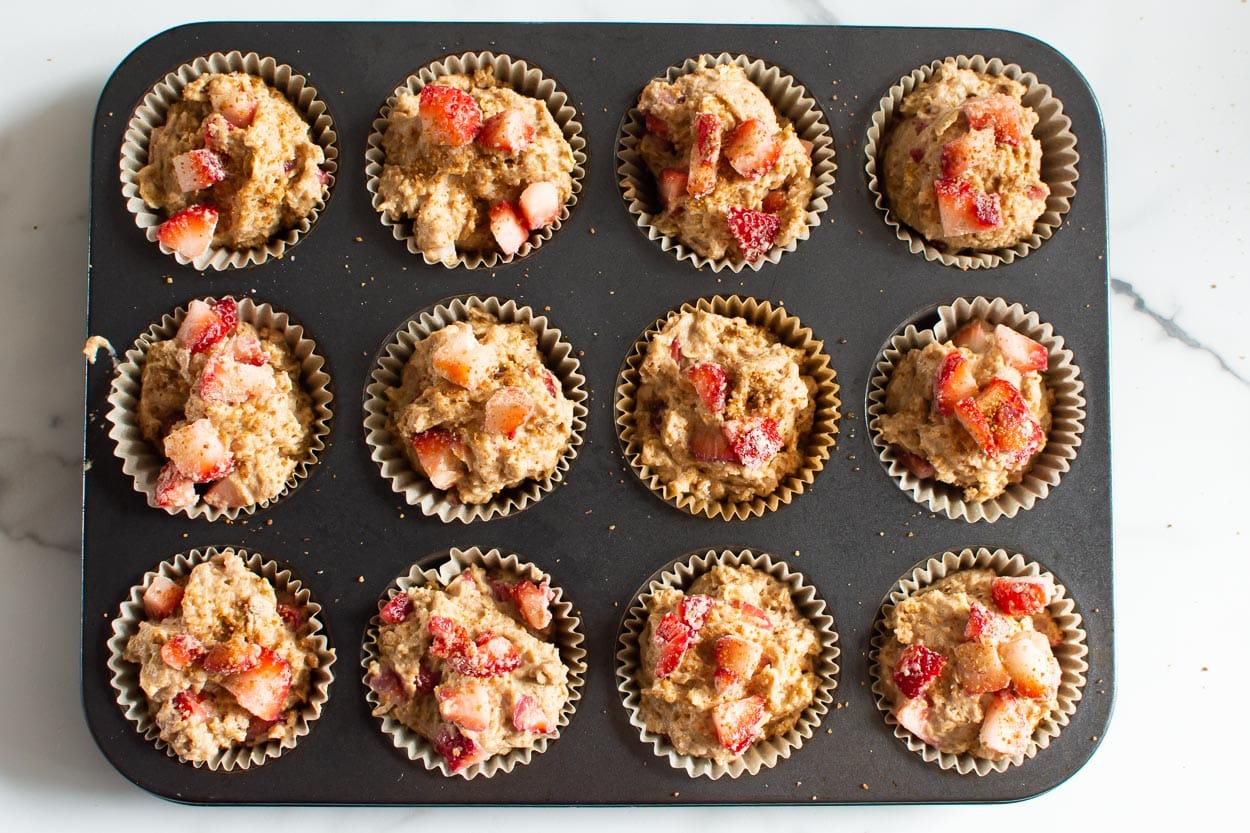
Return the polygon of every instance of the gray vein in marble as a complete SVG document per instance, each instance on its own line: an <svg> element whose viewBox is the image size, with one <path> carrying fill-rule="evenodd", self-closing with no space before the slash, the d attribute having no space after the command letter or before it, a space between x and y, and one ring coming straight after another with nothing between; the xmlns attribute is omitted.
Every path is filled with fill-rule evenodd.
<svg viewBox="0 0 1250 833"><path fill-rule="evenodd" d="M1110 278L1111 289L1117 294L1130 298L1135 311L1144 313L1158 324L1166 335L1179 341L1188 347L1207 353L1216 360L1220 368L1246 386L1250 388L1250 380L1238 373L1219 352L1201 342L1176 323L1174 317L1166 316L1150 307L1142 296L1129 282L1116 278Z"/></svg>
<svg viewBox="0 0 1250 833"><path fill-rule="evenodd" d="M82 462L47 451L36 450L28 440L3 436L0 440L0 533L12 542L30 542L40 546L75 553L78 549L80 525Z"/></svg>
<svg viewBox="0 0 1250 833"><path fill-rule="evenodd" d="M804 0L796 5L800 8L806 10L809 24L820 24L833 25L839 23L836 15L819 0Z"/></svg>

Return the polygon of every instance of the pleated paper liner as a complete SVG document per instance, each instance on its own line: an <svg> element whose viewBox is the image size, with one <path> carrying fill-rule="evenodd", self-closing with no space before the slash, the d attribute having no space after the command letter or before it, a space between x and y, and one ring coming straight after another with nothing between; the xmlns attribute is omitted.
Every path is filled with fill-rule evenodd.
<svg viewBox="0 0 1250 833"><path fill-rule="evenodd" d="M330 378L324 370L325 362L312 339L306 337L303 327L292 321L286 313L277 311L267 303L257 302L249 297L236 298L238 319L259 328L266 327L280 334L300 367L300 385L309 396L313 418L310 428L308 457L298 463L281 492L273 498L243 507L219 508L211 506L201 499L189 507L159 507L154 501L157 477L166 460L159 449L145 440L138 424L137 412L141 391L142 371L147 352L154 342L173 339L188 310L185 305L166 315L136 339L116 367L108 399L110 407L106 416L111 426L108 436L116 443L115 454L122 460L124 473L134 478L134 488L147 496L149 506L173 515L184 514L192 518L203 517L210 521L226 518L230 520L262 510L283 499L305 480L326 447L332 416ZM205 298L210 304L216 299Z"/></svg>
<svg viewBox="0 0 1250 833"><path fill-rule="evenodd" d="M441 556L418 563L388 586L379 602L379 607L394 596L413 587L429 585L444 587L472 565L480 565L490 574L500 574L519 579L529 579L535 583L548 582L554 593L550 606L552 614L552 639L568 672L569 696L560 712L554 733L537 737L532 746L501 753L454 773L429 741L388 713L379 718L382 732L413 761L419 761L427 770L440 772L444 776L458 776L470 780L478 777L489 778L529 763L533 756L545 752L571 720L581 696L587 667L580 619L561 588L549 575L516 554L495 548L485 551L477 547L463 549L453 548ZM364 636L361 662L363 683L370 708L381 706L381 700L368 684L368 666L379 659L377 640L381 621L376 613L370 620Z"/></svg>
<svg viewBox="0 0 1250 833"><path fill-rule="evenodd" d="M932 261L962 269L992 268L1026 256L1054 234L1070 207L1078 177L1076 139L1071 130L1071 119L1064 114L1062 105L1049 87L1016 64L1005 64L1001 59L962 55L932 62L911 72L888 90L881 100L868 130L865 149L869 191L887 223L912 252ZM993 251L956 254L945 252L899 221L890 207L884 184L884 153L894 113L906 95L932 77L937 68L947 62L954 62L958 68L1011 78L1025 85L1024 106L1032 108L1040 118L1032 133L1042 145L1041 178L1050 188L1044 213L1036 221L1031 235L1014 246Z"/></svg>
<svg viewBox="0 0 1250 833"><path fill-rule="evenodd" d="M199 768L205 766L214 771L244 770L261 765L293 748L319 718L334 676L330 668L337 658L318 617L322 608L313 598L311 593L292 572L261 554L240 548L210 546L178 554L144 574L141 583L133 587L112 624L112 635L108 641L110 680L118 705L139 733L171 757ZM207 562L217 555L236 553L251 571L265 578L279 597L289 594L308 613L298 636L310 636L318 661L317 667L310 669L309 698L300 709L294 735L284 739L274 739L250 746L236 746L219 752L207 761L193 761L182 758L159 736L159 729L150 711L147 698L139 683L139 666L122 658L127 642L138 631L140 622L146 620L142 598L143 592L158 575L175 581L188 577L195 566Z"/></svg>
<svg viewBox="0 0 1250 833"><path fill-rule="evenodd" d="M617 142L617 178L629 212L640 229L663 250L699 269L709 266L715 273L727 268L736 274L746 268L758 271L765 262L777 264L783 254L794 250L820 223L832 192L836 167L834 142L820 107L804 86L777 67L749 56L721 53L717 55L704 54L667 69L663 77L669 82L704 67L733 64L743 68L749 80L763 91L777 113L793 124L797 136L813 143L811 172L814 188L806 210L806 226L798 237L785 246L775 246L760 259L750 263L734 256L712 260L696 253L674 236L661 233L653 224L659 211L657 187L637 147L647 130L641 112L634 105L625 115Z"/></svg>
<svg viewBox="0 0 1250 833"><path fill-rule="evenodd" d="M1069 722L1081 698L1088 668L1086 634L1082 627L1082 619L1066 589L1050 572L1021 554L1009 554L1002 549L981 548L950 552L925 560L903 575L888 593L874 625L869 661L872 672L872 688L877 705L894 734L911 750L942 769L983 776L991 772L1003 772L1012 766L1018 766L1047 748ZM970 755L943 752L925 743L898 724L891 712L891 704L883 682L888 671L880 665L880 652L893 637L885 624L886 615L898 604L916 592L955 572L975 568L991 568L997 575L1013 577L1048 576L1055 582L1055 594L1047 608L1064 635L1064 643L1053 649L1062 673L1057 697L1058 708L1039 723L1025 752L1014 758L995 761Z"/></svg>
<svg viewBox="0 0 1250 833"><path fill-rule="evenodd" d="M577 111L567 93L538 68L512 56L486 51L454 55L431 63L411 75L393 91L382 107L367 139L366 162L366 186L383 225L390 229L395 239L405 242L409 253L421 256L427 265L443 265L449 268L490 269L527 257L558 232L578 201L586 173L587 145ZM391 219L381 208L382 198L378 190L385 158L382 140L389 123L389 116L402 92L416 93L442 76L457 74L473 74L477 69L491 67L496 79L521 94L544 102L573 153L572 192L553 223L530 234L527 240L515 254L505 255L497 251L457 253L454 261L448 263L425 255L418 245L411 218Z"/></svg>
<svg viewBox="0 0 1250 833"><path fill-rule="evenodd" d="M199 270L241 268L283 257L314 225L333 188L338 165L337 136L325 103L303 75L269 57L233 51L228 53L217 52L199 57L168 74L149 91L130 119L121 150L120 179L127 208L148 239L179 263ZM212 246L191 260L157 240L157 229L167 218L145 204L139 194L137 176L148 160L149 143L153 129L164 124L171 106L180 99L183 89L202 74L241 72L258 77L271 87L283 93L310 126L312 140L323 149L325 160L321 167L329 177L323 196L309 215L291 229L280 231L262 247L240 250Z"/></svg>
<svg viewBox="0 0 1250 833"><path fill-rule="evenodd" d="M770 303L734 295L699 298L671 311L648 328L635 343L621 369L615 394L615 418L622 451L632 470L649 489L667 503L690 514L725 520L743 519L760 516L790 502L804 492L824 466L836 441L840 405L839 386L822 342L794 316L781 307L774 308ZM642 452L635 421L636 395L640 382L639 374L650 339L664 327L670 318L697 309L729 317L739 317L772 333L781 343L801 351L806 356L800 372L816 381L816 407L812 426L803 439L804 463L798 470L787 476L773 493L746 501L715 501L677 493L640 459Z"/></svg>
<svg viewBox="0 0 1250 833"><path fill-rule="evenodd" d="M829 710L838 681L840 649L834 621L823 601L801 573L793 571L783 562L760 550L746 549L738 551L708 549L684 555L657 571L634 597L625 614L619 632L616 657L616 684L630 719L643 743L650 743L657 757L666 758L673 768L685 771L690 777L737 778L745 774L754 775L789 757L810 739ZM786 733L755 742L739 756L725 763L718 763L712 759L680 754L666 736L649 731L641 714L641 688L639 677L642 638L648 618L647 604L658 590L670 588L687 591L696 579L718 565L737 567L747 566L769 575L787 587L799 613L816 628L822 650L814 668L819 680L812 702L804 709L795 725Z"/></svg>
<svg viewBox="0 0 1250 833"><path fill-rule="evenodd" d="M920 331L910 324L897 333L878 357L868 388L866 413L871 440L889 475L914 501L952 519L993 522L1002 517L1010 518L1031 508L1059 484L1063 474L1068 471L1080 445L1085 415L1084 385L1073 356L1051 325L1041 322L1037 312L1026 312L1020 304L1010 304L1001 298L989 299L979 296L970 300L961 298L937 309L938 323L933 329ZM885 413L887 387L898 361L910 350L923 348L929 343L945 343L965 324L979 317L992 325L1003 324L1047 347L1050 362L1043 376L1054 397L1051 409L1052 424L1044 448L1036 455L1020 482L1011 484L999 497L981 502L965 501L961 487L914 475L898 458L892 446L882 441L879 418Z"/></svg>
<svg viewBox="0 0 1250 833"><path fill-rule="evenodd" d="M419 311L394 332L378 356L364 395L364 427L371 458L379 465L382 477L411 505L418 507L425 515L465 523L508 516L534 505L563 481L582 444L587 415L585 381L573 349L558 330L549 326L546 316L536 316L531 308L490 296L469 296L458 296ZM570 440L555 469L543 480L530 480L501 492L484 504L464 504L448 498L450 493L435 488L425 476L416 472L398 444L388 413L387 388L400 386L403 367L411 357L417 342L453 322L467 320L470 309L484 310L503 323L518 323L534 329L538 336L538 352L559 381L564 394L575 406Z"/></svg>

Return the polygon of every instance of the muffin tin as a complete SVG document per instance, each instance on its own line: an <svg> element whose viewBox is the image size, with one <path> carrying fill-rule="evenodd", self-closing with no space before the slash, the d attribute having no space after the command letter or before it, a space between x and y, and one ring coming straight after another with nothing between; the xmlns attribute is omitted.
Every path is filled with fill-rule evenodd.
<svg viewBox="0 0 1250 833"><path fill-rule="evenodd" d="M83 701L88 723L107 759L138 786L177 801L230 804L751 804L997 802L1031 797L1064 782L1093 754L1109 720L1114 689L1108 382L1105 155L1097 104L1079 73L1061 54L1028 36L993 30L610 24L217 23L192 25L159 34L123 60L102 94L93 131L88 329L123 349L168 311L200 296L232 294L269 302L302 323L325 359L336 404L329 442L301 488L277 505L230 523L168 515L148 507L115 456L104 415L111 376L107 361L87 370L83 536ZM428 554L475 546L513 551L555 577L582 618L589 664L582 701L558 740L526 766L471 783L428 772L395 749L370 715L362 681L337 667L321 719L289 753L243 773L222 773L180 765L134 731L110 690L106 644L121 603L146 570L180 551L214 545L238 545L295 568L324 607L321 616L343 669L355 666L366 626L386 585ZM621 617L639 587L657 568L686 552L712 548L761 549L804 575L830 607L842 651L835 704L810 740L777 767L736 779L689 778L640 742L616 689L613 668ZM733 293L781 303L824 341L840 384L843 415L833 456L803 495L762 517L730 522L686 515L657 499L630 471L621 455L611 406L618 373L636 335L669 309L697 297ZM470 526L426 517L390 490L364 444L362 395L385 339L412 313L455 294L511 298L547 316L579 353L590 396L585 441L563 484L525 513ZM962 776L925 762L896 738L874 705L868 663L873 623L886 592L917 563L944 551L982 546L1020 552L1047 565L1073 595L1088 638L1088 684L1070 725L1036 758L1002 773ZM865 422L867 384L882 346L904 325L933 326L936 306L979 295L1023 303L1056 327L1080 364L1087 402L1083 446L1059 485L1032 509L987 525L935 517L898 489L876 458ZM365 139L385 99L412 71L450 54L487 49L532 61L569 93L585 127L588 161L583 190L564 227L534 255L488 271L425 266L380 223L365 186ZM202 274L176 264L137 230L120 191L119 154L127 122L147 91L166 73L201 54L236 49L273 57L305 75L328 105L341 150L336 182L319 220L287 257L252 268ZM615 155L622 120L646 82L699 52L755 55L791 73L820 102L836 140L838 175L821 225L780 262L738 274L693 270L638 230L617 187ZM862 147L878 100L900 76L937 58L958 54L996 56L1036 73L1063 103L1079 142L1081 179L1062 228L1029 257L997 268L965 272L923 260L897 239L868 194Z"/></svg>

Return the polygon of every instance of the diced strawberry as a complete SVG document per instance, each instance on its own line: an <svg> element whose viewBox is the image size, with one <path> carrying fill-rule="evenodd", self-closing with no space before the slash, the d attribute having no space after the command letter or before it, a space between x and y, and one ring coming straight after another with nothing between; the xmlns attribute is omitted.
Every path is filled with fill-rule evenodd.
<svg viewBox="0 0 1250 833"><path fill-rule="evenodd" d="M281 714L277 719L271 720L264 720L254 715L250 719L244 742L251 743L255 743L268 738L272 728L282 722Z"/></svg>
<svg viewBox="0 0 1250 833"><path fill-rule="evenodd" d="M675 613L665 613L653 634L653 640L660 650L654 674L657 679L666 678L675 671L680 664L693 639L690 628L680 620Z"/></svg>
<svg viewBox="0 0 1250 833"><path fill-rule="evenodd" d="M238 704L251 713L265 720L276 720L280 715L291 685L291 669L286 660L268 648L262 646L259 664L252 669L227 676L221 683L222 687L233 694Z"/></svg>
<svg viewBox="0 0 1250 833"><path fill-rule="evenodd" d="M991 584L991 594L995 605L1007 615L1016 616L1033 615L1042 612L1050 602L1054 591L1053 581L1046 577L996 577Z"/></svg>
<svg viewBox="0 0 1250 833"><path fill-rule="evenodd" d="M695 140L691 147L687 189L688 196L698 198L708 195L714 189L717 179L717 170L721 149L721 121L715 114L704 112L697 115L695 121Z"/></svg>
<svg viewBox="0 0 1250 833"><path fill-rule="evenodd" d="M674 363L680 368L683 362L683 357L681 347L681 342L679 338L674 337L674 338L670 345L670 355Z"/></svg>
<svg viewBox="0 0 1250 833"><path fill-rule="evenodd" d="M914 475L922 479L934 477L936 473L934 468L926 458L908 451L899 446L894 446L894 453L899 462Z"/></svg>
<svg viewBox="0 0 1250 833"><path fill-rule="evenodd" d="M537 584L527 579L517 583L511 590L512 596L524 622L529 628L541 632L551 624L552 616L549 606L553 594L547 581Z"/></svg>
<svg viewBox="0 0 1250 833"><path fill-rule="evenodd" d="M436 85L427 85L420 91L419 116L422 126L422 135L432 144L459 147L472 142L481 127L481 112L475 100L467 93L451 87Z"/></svg>
<svg viewBox="0 0 1250 833"><path fill-rule="evenodd" d="M560 211L560 198L558 188L547 180L530 183L522 192L519 198L519 209L526 226L531 230L541 229L554 222Z"/></svg>
<svg viewBox="0 0 1250 833"><path fill-rule="evenodd" d="M454 653L445 660L458 673L476 677L494 677L510 672L521 666L521 657L516 647L507 637L494 634L488 631L480 635L475 642L462 653Z"/></svg>
<svg viewBox="0 0 1250 833"><path fill-rule="evenodd" d="M528 231L525 222L517 208L507 201L502 201L492 206L489 212L491 232L501 252L507 255L515 254L528 239Z"/></svg>
<svg viewBox="0 0 1250 833"><path fill-rule="evenodd" d="M478 342L470 326L464 324L446 328L441 342L431 355L433 371L454 385L469 389L475 388L483 382L491 370L492 353Z"/></svg>
<svg viewBox="0 0 1250 833"><path fill-rule="evenodd" d="M488 433L503 434L509 439L513 439L519 429L529 418L535 407L534 399L522 388L511 386L505 386L498 389L486 402L484 427Z"/></svg>
<svg viewBox="0 0 1250 833"><path fill-rule="evenodd" d="M474 647L467 631L452 619L441 616L430 616L427 627L432 638L429 648L429 652L432 656L443 659L447 659L456 656L466 656Z"/></svg>
<svg viewBox="0 0 1250 833"><path fill-rule="evenodd" d="M1033 418L1017 388L1005 379L993 377L976 398L976 406L984 418L993 436L994 451L989 453L1001 454L1012 464L1024 463L1045 445L1045 435L1039 423Z"/></svg>
<svg viewBox="0 0 1250 833"><path fill-rule="evenodd" d="M714 645L714 658L718 667L726 669L741 678L749 678L755 671L762 655L762 645L733 635L726 635L718 638Z"/></svg>
<svg viewBox="0 0 1250 833"><path fill-rule="evenodd" d="M211 243L219 217L218 209L205 205L192 205L177 212L158 227L157 236L159 241L185 257L193 259L205 252Z"/></svg>
<svg viewBox="0 0 1250 833"><path fill-rule="evenodd" d="M407 699L402 682L397 673L390 666L381 666L378 672L369 676L368 685L385 702L397 705Z"/></svg>
<svg viewBox="0 0 1250 833"><path fill-rule="evenodd" d="M928 722L930 709L926 698L922 697L909 698L895 708L895 718L903 728L909 731L923 742L932 745L937 745L937 740L929 729Z"/></svg>
<svg viewBox="0 0 1250 833"><path fill-rule="evenodd" d="M977 695L1004 689L1011 684L1011 678L1001 661L997 645L987 642L973 641L957 645L954 650L955 673L967 694Z"/></svg>
<svg viewBox="0 0 1250 833"><path fill-rule="evenodd" d="M956 346L966 348L976 353L984 353L988 351L991 345L995 344L994 338L986 322L980 319L974 319L960 328L951 339Z"/></svg>
<svg viewBox="0 0 1250 833"><path fill-rule="evenodd" d="M976 398L971 396L958 401L955 406L954 412L957 419L983 452L987 455L996 455L998 450L992 429L984 414L977 404Z"/></svg>
<svg viewBox="0 0 1250 833"><path fill-rule="evenodd" d="M276 610L286 626L293 631L297 632L303 625L306 619L307 611L303 606L289 603L279 602L276 606Z"/></svg>
<svg viewBox="0 0 1250 833"><path fill-rule="evenodd" d="M725 423L724 429L738 461L747 468L755 468L765 465L784 448L785 443L779 432L777 422L770 418L745 418Z"/></svg>
<svg viewBox="0 0 1250 833"><path fill-rule="evenodd" d="M1000 324L994 327L994 338L999 350L1010 364L1021 372L1036 371L1045 371L1048 365L1048 352L1045 346L1030 338L1004 325Z"/></svg>
<svg viewBox="0 0 1250 833"><path fill-rule="evenodd" d="M234 85L228 86L222 85L214 88L210 95L210 104L214 110L220 112L234 127L243 128L250 126L254 119L258 103L251 93L240 86Z"/></svg>
<svg viewBox="0 0 1250 833"><path fill-rule="evenodd" d="M976 395L978 388L974 372L971 365L957 349L946 354L934 377L932 408L937 414L945 416L951 414L959 401Z"/></svg>
<svg viewBox="0 0 1250 833"><path fill-rule="evenodd" d="M559 385L554 375L549 371L544 370L542 378L545 387L551 397L556 397L559 389Z"/></svg>
<svg viewBox="0 0 1250 833"><path fill-rule="evenodd" d="M450 770L455 773L483 760L487 757L484 749L473 738L463 734L454 727L448 726L440 730L433 742L435 750L448 762Z"/></svg>
<svg viewBox="0 0 1250 833"><path fill-rule="evenodd" d="M546 734L554 731L554 723L543 711L531 695L523 695L515 701L511 717L514 728L518 731L539 734Z"/></svg>
<svg viewBox="0 0 1250 833"><path fill-rule="evenodd" d="M441 676L436 669L432 669L423 661L419 663L417 672L413 680L414 689L416 694L420 695L432 693L437 685L441 684Z"/></svg>
<svg viewBox="0 0 1250 833"><path fill-rule="evenodd" d="M250 332L242 332L234 335L232 355L235 361L244 364L259 367L265 365L268 361L268 357L259 338Z"/></svg>
<svg viewBox="0 0 1250 833"><path fill-rule="evenodd" d="M487 585L490 590L492 597L495 601L502 602L513 600L513 587L506 582L492 576L487 576L486 581Z"/></svg>
<svg viewBox="0 0 1250 833"><path fill-rule="evenodd" d="M780 229L780 219L774 214L736 207L727 210L725 215L728 226L744 259L751 263L758 260L772 249Z"/></svg>
<svg viewBox="0 0 1250 833"><path fill-rule="evenodd" d="M214 482L203 495L205 503L218 508L227 508L248 506L257 500L240 482L235 475L230 475Z"/></svg>
<svg viewBox="0 0 1250 833"><path fill-rule="evenodd" d="M964 630L964 638L971 641L979 641L996 644L1005 640L1014 635L1015 629L1006 618L990 610L975 600L970 603L969 617Z"/></svg>
<svg viewBox="0 0 1250 833"><path fill-rule="evenodd" d="M726 702L717 705L713 711L713 725L720 745L735 755L742 752L760 737L765 716L764 712L765 700L756 694L739 700Z"/></svg>
<svg viewBox="0 0 1250 833"><path fill-rule="evenodd" d="M716 426L708 426L699 424L694 426L690 431L688 443L690 452L694 459L701 462L738 462L738 458L731 445L729 439L721 428Z"/></svg>
<svg viewBox="0 0 1250 833"><path fill-rule="evenodd" d="M1030 185L1026 190L1026 194L1031 200L1044 202L1050 194L1049 187L1044 183Z"/></svg>
<svg viewBox="0 0 1250 833"><path fill-rule="evenodd" d="M979 739L981 746L993 753L1007 757L1015 757L1022 754L1026 751L1031 740L1031 735L1024 706L1010 691L995 692L985 712L979 735Z"/></svg>
<svg viewBox="0 0 1250 833"><path fill-rule="evenodd" d="M688 176L685 171L677 168L666 168L660 172L658 184L660 198L665 210L671 210L678 206L685 197L688 189Z"/></svg>
<svg viewBox="0 0 1250 833"><path fill-rule="evenodd" d="M978 233L1002 226L1001 202L998 194L987 194L978 190L965 179L935 179L934 186L944 235L949 237Z"/></svg>
<svg viewBox="0 0 1250 833"><path fill-rule="evenodd" d="M750 622L756 626L766 630L773 630L773 624L770 617L765 611L758 607L749 603L735 600L731 602L731 606L747 616Z"/></svg>
<svg viewBox="0 0 1250 833"><path fill-rule="evenodd" d="M328 186L330 182L330 173L321 167L318 167L316 173L319 184L324 188Z"/></svg>
<svg viewBox="0 0 1250 833"><path fill-rule="evenodd" d="M785 207L787 203L787 195L785 191L778 189L769 192L763 199L761 207L764 212L771 214L779 214Z"/></svg>
<svg viewBox="0 0 1250 833"><path fill-rule="evenodd" d="M202 122L202 137L206 148L213 151L220 152L227 150L229 143L229 134L236 129L220 112L212 112Z"/></svg>
<svg viewBox="0 0 1250 833"><path fill-rule="evenodd" d="M226 173L222 158L211 149L202 148L187 151L174 157L172 161L173 170L181 192L186 193L206 188L225 179Z"/></svg>
<svg viewBox="0 0 1250 833"><path fill-rule="evenodd" d="M198 497L192 481L184 476L173 462L167 462L159 472L154 489L154 501L157 506L174 508L193 505Z"/></svg>
<svg viewBox="0 0 1250 833"><path fill-rule="evenodd" d="M997 650L1005 670L1009 674L1016 693L1032 699L1048 699L1056 695L1061 677L1061 670L1046 637L1035 631L1022 631L1006 642L998 646Z"/></svg>
<svg viewBox="0 0 1250 833"><path fill-rule="evenodd" d="M478 732L486 730L490 724L491 710L490 694L486 687L475 681L468 681L454 685L440 685L435 691L440 715L443 719L471 732Z"/></svg>
<svg viewBox="0 0 1250 833"><path fill-rule="evenodd" d="M892 680L905 697L912 698L917 697L927 691L941 673L946 663L946 657L928 648L920 643L914 643L905 648L899 658L892 674Z"/></svg>
<svg viewBox="0 0 1250 833"><path fill-rule="evenodd" d="M690 381L704 406L712 415L717 416L724 410L728 388L728 380L724 368L718 364L710 362L701 362L688 367L682 372L686 379Z"/></svg>
<svg viewBox="0 0 1250 833"><path fill-rule="evenodd" d="M201 659L206 653L205 647L200 640L189 634L175 634L161 646L160 655L165 664L175 669L182 669Z"/></svg>
<svg viewBox="0 0 1250 833"><path fill-rule="evenodd" d="M972 166L978 143L974 135L965 135L959 138L944 144L941 149L940 162L942 176L947 179L955 179L969 170Z"/></svg>
<svg viewBox="0 0 1250 833"><path fill-rule="evenodd" d="M692 638L702 629L708 615L715 604L715 600L710 596L703 594L685 595L679 604L678 615L681 622L690 630Z"/></svg>
<svg viewBox="0 0 1250 833"><path fill-rule="evenodd" d="M399 624L406 620L414 607L413 599L405 592L400 591L380 608L379 617L382 622L389 624Z"/></svg>
<svg viewBox="0 0 1250 833"><path fill-rule="evenodd" d="M427 477L435 488L445 490L453 488L467 470L456 453L462 446L462 442L444 428L433 428L414 436L411 441L419 462Z"/></svg>
<svg viewBox="0 0 1250 833"><path fill-rule="evenodd" d="M779 133L771 131L760 119L747 119L729 133L725 141L724 154L731 167L743 177L749 180L756 180L773 168L779 157L782 145Z"/></svg>
<svg viewBox="0 0 1250 833"><path fill-rule="evenodd" d="M925 150L921 147L915 146L910 149L909 155L912 161L918 164L925 158Z"/></svg>
<svg viewBox="0 0 1250 833"><path fill-rule="evenodd" d="M198 299L192 300L175 336L175 340L180 347L190 350L193 354L206 351L235 329L237 322L237 305L232 297L227 296L211 304Z"/></svg>
<svg viewBox="0 0 1250 833"><path fill-rule="evenodd" d="M186 689L175 695L172 700L172 705L184 721L191 722L198 722L208 719L213 713L212 706L201 692Z"/></svg>
<svg viewBox="0 0 1250 833"><path fill-rule="evenodd" d="M667 122L657 116L650 113L644 113L644 120L647 131L665 139L671 139L671 130Z"/></svg>
<svg viewBox="0 0 1250 833"><path fill-rule="evenodd" d="M225 476L233 470L233 455L222 441L216 429L208 418L201 418L169 432L163 442L164 453L185 477L196 483L207 483Z"/></svg>
<svg viewBox="0 0 1250 833"><path fill-rule="evenodd" d="M184 592L184 588L165 576L157 575L144 591L142 598L145 614L149 620L160 621L174 613L180 606Z"/></svg>
<svg viewBox="0 0 1250 833"><path fill-rule="evenodd" d="M526 113L519 109L511 108L498 113L485 120L476 138L478 144L487 149L506 154L519 154L532 142L535 132L535 126Z"/></svg>
<svg viewBox="0 0 1250 833"><path fill-rule="evenodd" d="M980 130L989 127L993 128L996 143L1011 146L1018 146L1021 138L1021 111L1019 102L1011 96L1003 94L997 94L986 97L967 100L961 108L972 130Z"/></svg>
<svg viewBox="0 0 1250 833"><path fill-rule="evenodd" d="M235 361L232 352L213 352L201 370L198 392L201 398L208 402L235 404L241 403L274 390L276 386L274 373L269 367L246 364Z"/></svg>
<svg viewBox="0 0 1250 833"><path fill-rule="evenodd" d="M235 674L251 670L259 666L262 660L263 646L248 641L240 636L236 635L227 640L216 643L208 651L203 660L203 670L213 674Z"/></svg>
<svg viewBox="0 0 1250 833"><path fill-rule="evenodd" d="M713 682L715 694L723 695L732 691L736 694L741 689L743 681L742 677L729 669L724 667L717 667L713 674Z"/></svg>

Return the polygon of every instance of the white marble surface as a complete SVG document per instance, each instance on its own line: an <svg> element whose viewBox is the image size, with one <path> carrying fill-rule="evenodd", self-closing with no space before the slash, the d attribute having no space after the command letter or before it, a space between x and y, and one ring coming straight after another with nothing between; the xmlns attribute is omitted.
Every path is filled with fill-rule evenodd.
<svg viewBox="0 0 1250 833"><path fill-rule="evenodd" d="M1046 4L787 2L645 0L628 8L595 0L532 8L532 17L557 20L680 20L994 26L1024 31L1054 44L1082 69L1101 101L1109 144L1110 176L1118 703L1105 743L1085 768L1055 791L1022 804L992 807L889 807L643 810L205 809L176 806L141 792L110 768L88 735L79 704L78 640L80 463L89 130L96 98L115 64L146 37L205 13L222 20L257 17L255 2L105 4L77 1L8 6L0 104L0 234L4 262L0 294L0 384L0 530L0 813L6 829L151 827L267 829L278 823L308 831L406 825L456 829L506 825L524 830L633 830L640 822L666 831L699 826L950 830L1157 827L1243 817L1245 713L1237 706L1250 683L1246 643L1239 633L1250 532L1239 495L1250 463L1250 272L1247 268L1250 110L1250 8L1244 0L1121 4L1055 0ZM264 6L262 17L406 19L427 13L418 3L357 4L305 0L293 16L280 6ZM516 5L482 0L472 5L472 19L524 19Z"/></svg>

